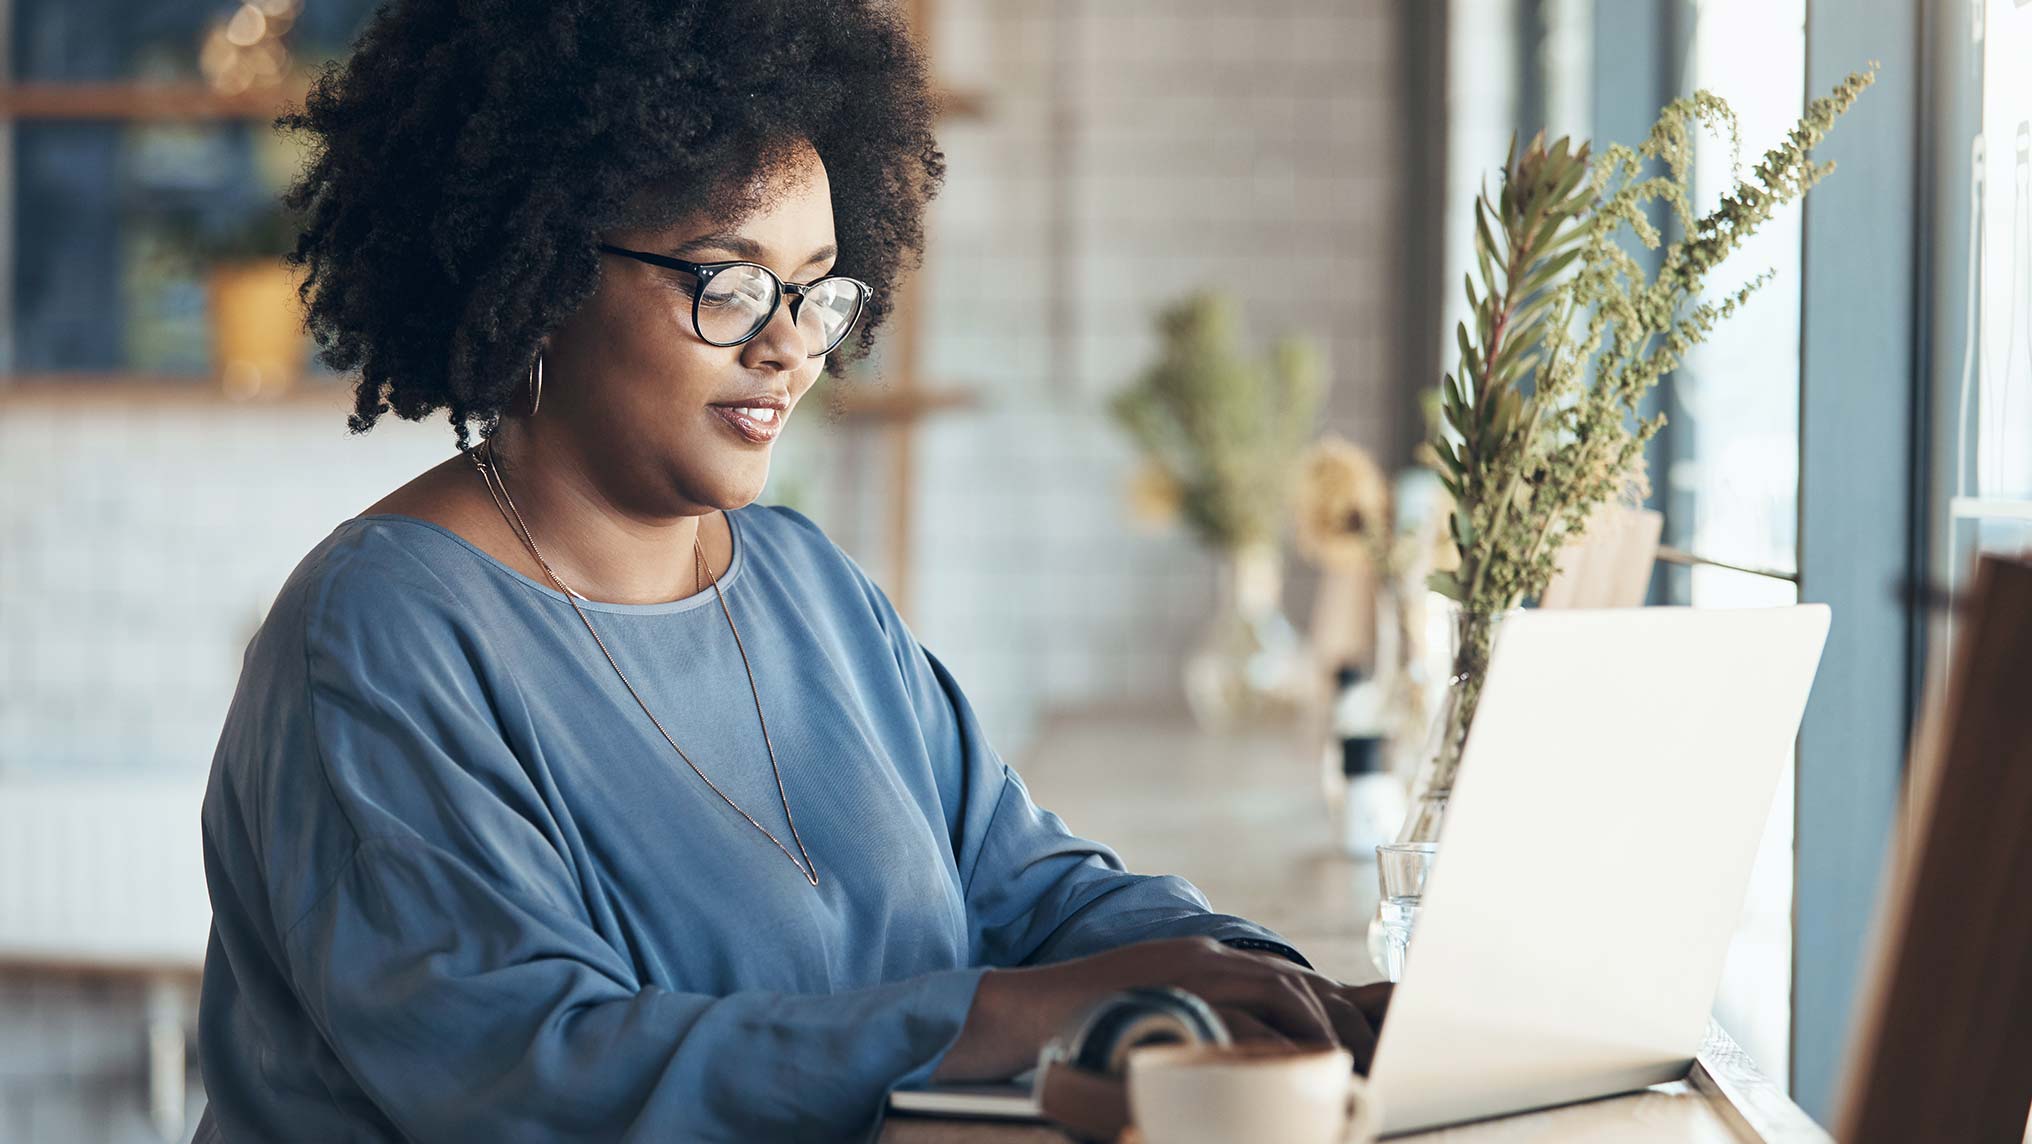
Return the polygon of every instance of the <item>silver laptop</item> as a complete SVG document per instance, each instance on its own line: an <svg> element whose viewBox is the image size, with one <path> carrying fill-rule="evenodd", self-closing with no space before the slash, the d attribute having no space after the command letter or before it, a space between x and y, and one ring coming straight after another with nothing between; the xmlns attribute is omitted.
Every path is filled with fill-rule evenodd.
<svg viewBox="0 0 2032 1144"><path fill-rule="evenodd" d="M1772 800L1793 748L1830 619L1825 605L1743 610L1656 608L1601 611L1527 611L1507 620L1498 640L1445 824L1440 857L1429 875L1407 968L1393 995L1369 1075L1389 1135L1631 1091L1685 1076L1698 1050Z"/></svg>
<svg viewBox="0 0 2032 1144"><path fill-rule="evenodd" d="M1441 859L1429 877L1407 972L1394 993L1368 1078L1382 1105L1381 1132L1392 1135L1626 1092L1685 1076L1699 1045L1773 797L1792 748L1830 620L1825 605L1743 610L1656 608L1597 611L1528 610L1504 622L1448 814ZM1035 1119L1038 1109L1024 1083L896 1091L892 1107L933 1114Z"/></svg>

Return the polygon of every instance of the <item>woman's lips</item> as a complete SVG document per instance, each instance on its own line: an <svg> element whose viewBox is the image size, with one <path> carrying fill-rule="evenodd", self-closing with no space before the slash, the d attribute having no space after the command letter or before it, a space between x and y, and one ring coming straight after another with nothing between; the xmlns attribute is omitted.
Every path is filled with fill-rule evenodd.
<svg viewBox="0 0 2032 1144"><path fill-rule="evenodd" d="M708 407L746 440L752 443L765 444L775 440L787 418L789 411L774 411L773 419L765 423L743 413L734 407L715 405Z"/></svg>

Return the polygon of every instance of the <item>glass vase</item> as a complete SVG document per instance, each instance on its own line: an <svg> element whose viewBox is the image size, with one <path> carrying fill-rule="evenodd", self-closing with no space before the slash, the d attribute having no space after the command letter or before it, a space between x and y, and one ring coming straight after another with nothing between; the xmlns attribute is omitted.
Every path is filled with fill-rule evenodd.
<svg viewBox="0 0 2032 1144"><path fill-rule="evenodd" d="M1449 670L1430 728L1421 766L1412 786L1412 803L1395 840L1400 843L1438 842L1445 813L1502 621L1517 610L1498 612L1476 610L1456 605L1449 610L1450 647Z"/></svg>
<svg viewBox="0 0 2032 1144"><path fill-rule="evenodd" d="M1492 653L1503 622L1519 609L1496 612L1471 609L1455 604L1447 612L1450 641L1449 670L1437 708L1434 713L1420 767L1412 785L1410 805L1394 842L1400 846L1417 844L1429 847L1434 862L1461 757L1476 711ZM1369 924L1368 947L1379 971L1402 973L1403 947L1408 944L1410 920L1398 919L1396 934L1383 916L1381 905Z"/></svg>
<svg viewBox="0 0 2032 1144"><path fill-rule="evenodd" d="M1281 610L1282 556L1274 542L1258 541L1238 545L1222 552L1214 613L1196 650L1189 657L1183 669L1183 682L1190 711L1202 730L1219 733L1247 727L1286 724L1306 709L1316 690L1311 661L1298 634Z"/></svg>

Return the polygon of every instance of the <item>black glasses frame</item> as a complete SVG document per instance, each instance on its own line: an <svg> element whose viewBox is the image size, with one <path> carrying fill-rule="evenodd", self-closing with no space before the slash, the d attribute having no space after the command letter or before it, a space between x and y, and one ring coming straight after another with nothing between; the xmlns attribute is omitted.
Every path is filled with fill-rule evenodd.
<svg viewBox="0 0 2032 1144"><path fill-rule="evenodd" d="M829 275L805 284L786 282L767 266L745 260L698 263L659 254L628 249L602 242L597 245L599 250L629 258L654 266L689 273L697 279L698 288L693 291L691 314L695 334L710 345L728 347L742 345L761 333L773 319L777 309L789 298L792 323L797 324L805 294L829 281L847 281L859 287L858 300L854 311L835 338L821 350L806 356L814 358L829 354L849 335L861 319L874 292L866 282L845 275ZM717 341L704 334L698 310L706 285L714 276L736 266L752 266L766 274L776 285L775 300L768 313L749 334L733 341Z"/></svg>

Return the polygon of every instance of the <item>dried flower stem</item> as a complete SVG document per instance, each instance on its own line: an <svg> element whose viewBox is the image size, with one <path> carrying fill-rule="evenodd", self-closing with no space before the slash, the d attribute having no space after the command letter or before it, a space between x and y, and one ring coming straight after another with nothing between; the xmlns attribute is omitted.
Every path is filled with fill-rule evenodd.
<svg viewBox="0 0 2032 1144"><path fill-rule="evenodd" d="M1448 527L1459 556L1457 569L1432 575L1431 587L1459 603L1454 679L1441 745L1424 778L1431 793L1450 790L1500 616L1545 590L1564 544L1579 537L1597 508L1627 486L1665 416L1643 417L1640 404L1651 388L1773 275L1761 273L1717 302L1701 300L1708 276L1780 206L1799 198L1834 167L1811 159L1812 150L1875 78L1875 63L1812 102L1792 130L1705 215L1697 215L1690 200L1695 131L1725 132L1732 146L1731 171L1741 171L1739 122L1724 100L1704 90L1669 104L1637 148L1615 144L1593 159L1588 144L1534 137L1520 152L1513 139L1494 201L1484 188L1475 202L1476 268L1464 284L1473 319L1456 326L1459 365L1441 381L1441 422L1432 441L1442 482L1457 502ZM1671 211L1682 236L1667 244L1647 213L1661 199ZM1648 249L1664 249L1653 276L1621 241L1625 229Z"/></svg>

